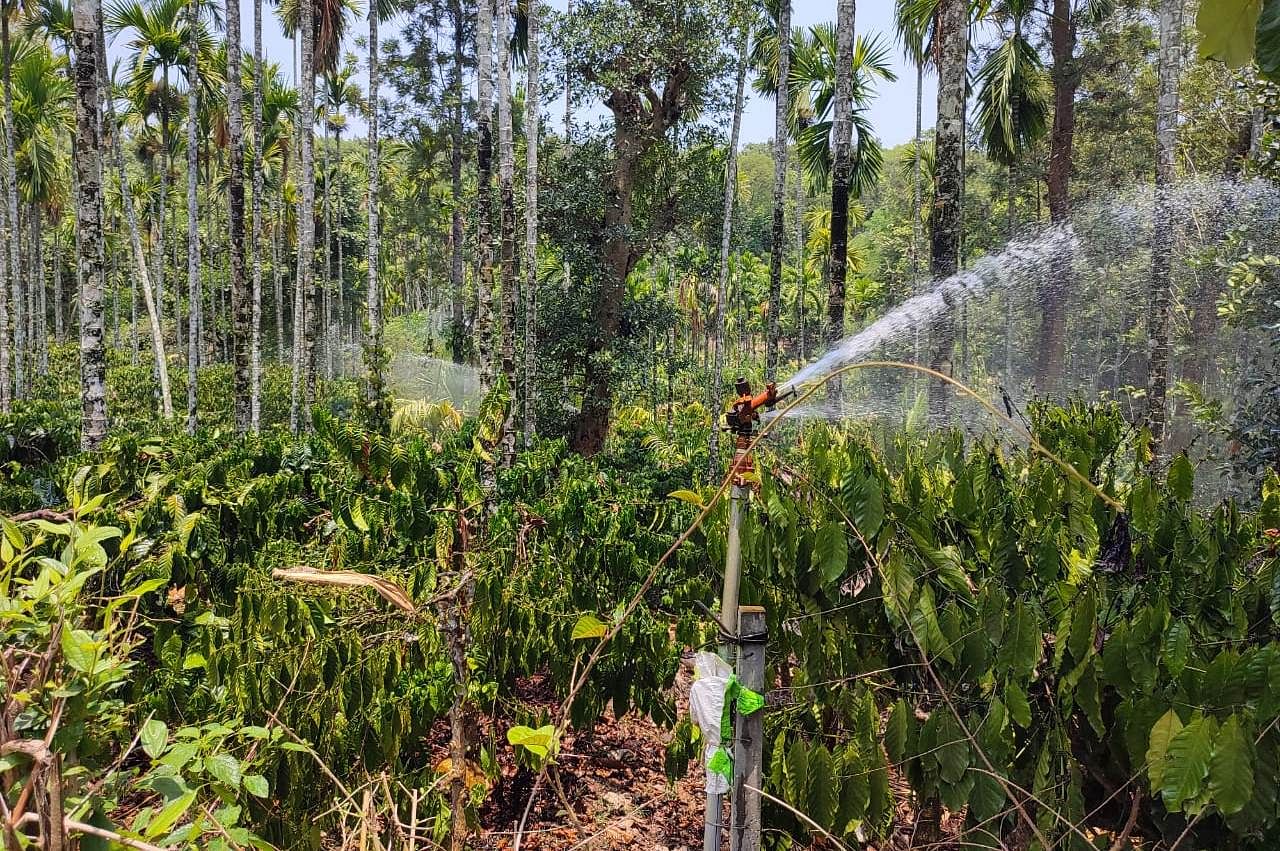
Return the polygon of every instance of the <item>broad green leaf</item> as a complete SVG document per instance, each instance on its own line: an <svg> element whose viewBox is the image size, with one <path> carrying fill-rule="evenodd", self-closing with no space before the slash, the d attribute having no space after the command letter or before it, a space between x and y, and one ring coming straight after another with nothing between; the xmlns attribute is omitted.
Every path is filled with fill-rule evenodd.
<svg viewBox="0 0 1280 851"><path fill-rule="evenodd" d="M1168 749L1171 741L1184 727L1175 710L1170 709L1152 727L1149 738L1149 744L1146 756L1148 774L1153 792L1157 792L1163 787Z"/></svg>
<svg viewBox="0 0 1280 851"><path fill-rule="evenodd" d="M1254 757L1252 740L1242 728L1238 716L1233 714L1222 726L1215 740L1209 768L1209 784L1214 803L1223 814L1230 815L1243 809L1253 796L1254 782Z"/></svg>
<svg viewBox="0 0 1280 851"><path fill-rule="evenodd" d="M192 652L185 656L183 662L183 670L202 669L206 667L207 662L203 654L196 652Z"/></svg>
<svg viewBox="0 0 1280 851"><path fill-rule="evenodd" d="M1280 0L1265 0L1257 26L1256 43L1256 61L1261 74L1274 82L1280 82Z"/></svg>
<svg viewBox="0 0 1280 851"><path fill-rule="evenodd" d="M1190 647L1190 628L1184 620L1175 620L1170 625L1164 637L1163 656L1165 664L1171 676L1176 679L1185 667L1188 659Z"/></svg>
<svg viewBox="0 0 1280 851"><path fill-rule="evenodd" d="M245 790L255 797L264 798L269 797L269 785L267 780L263 776L255 774L248 774L243 777L243 786Z"/></svg>
<svg viewBox="0 0 1280 851"><path fill-rule="evenodd" d="M593 638L597 639L605 637L606 632L606 625L593 614L584 614L579 617L572 631L571 640L589 639Z"/></svg>
<svg viewBox="0 0 1280 851"><path fill-rule="evenodd" d="M961 727L950 714L950 710L940 707L934 711L946 713L937 728L936 756L942 780L952 784L959 783L970 765L970 753L969 744Z"/></svg>
<svg viewBox="0 0 1280 851"><path fill-rule="evenodd" d="M952 663L955 661L955 649L950 644L942 631L938 621L932 588L928 585L922 585L915 607L912 611L909 620L913 637L922 653L929 657L936 657Z"/></svg>
<svg viewBox="0 0 1280 851"><path fill-rule="evenodd" d="M825 745L819 744L808 754L808 781L807 814L825 828L830 829L833 825L839 802L839 782L831 755Z"/></svg>
<svg viewBox="0 0 1280 851"><path fill-rule="evenodd" d="M225 753L220 753L205 759L204 764L205 771L216 780L233 790L239 788L241 777L241 773L238 761L230 755Z"/></svg>
<svg viewBox="0 0 1280 851"><path fill-rule="evenodd" d="M61 647L64 659L74 669L82 673L92 673L95 667L100 645L89 632L82 630L63 630L61 637Z"/></svg>
<svg viewBox="0 0 1280 851"><path fill-rule="evenodd" d="M910 727L913 722L911 711L904 700L899 699L894 705L887 719L884 736L885 748L891 762L900 763L906 758Z"/></svg>
<svg viewBox="0 0 1280 851"><path fill-rule="evenodd" d="M1096 663L1090 662L1082 673L1074 691L1074 696L1077 704L1085 713L1087 718L1101 741L1105 735L1105 727L1102 719L1100 693L1099 686L1095 669Z"/></svg>
<svg viewBox="0 0 1280 851"><path fill-rule="evenodd" d="M973 786L969 796L969 803L974 817L981 822L992 818L1002 811L1005 806L1006 796L1003 784L997 779L984 772L972 770L973 778Z"/></svg>
<svg viewBox="0 0 1280 851"><path fill-rule="evenodd" d="M788 748L784 764L784 784L783 788L788 802L797 807L804 805L807 794L809 773L808 762L808 749L805 742L802 738L796 737Z"/></svg>
<svg viewBox="0 0 1280 851"><path fill-rule="evenodd" d="M1016 677L1023 678L1030 677L1041 655L1042 637L1037 619L1028 605L1019 599L1015 604L1013 613L997 654L997 664Z"/></svg>
<svg viewBox="0 0 1280 851"><path fill-rule="evenodd" d="M833 583L844 574L848 563L848 546L843 525L836 521L829 521L817 530L814 542L814 556L822 579L825 584Z"/></svg>
<svg viewBox="0 0 1280 851"><path fill-rule="evenodd" d="M1168 472L1168 487L1175 498L1183 502L1189 501L1193 493L1194 470L1188 457L1185 453L1180 453L1172 462Z"/></svg>
<svg viewBox="0 0 1280 851"><path fill-rule="evenodd" d="M1078 663L1084 661L1093 649L1096 631L1096 621L1097 607L1096 598L1092 590L1084 590L1079 595L1075 603L1068 646L1073 659Z"/></svg>
<svg viewBox="0 0 1280 851"><path fill-rule="evenodd" d="M536 729L525 726L516 726L509 729L507 733L508 742L515 747L522 747L528 750L540 759L544 759L553 751L556 738L556 729L554 725L546 725Z"/></svg>
<svg viewBox="0 0 1280 851"><path fill-rule="evenodd" d="M701 508L705 505L703 498L699 494L694 491L686 489L679 489L669 493L667 497L682 501Z"/></svg>
<svg viewBox="0 0 1280 851"><path fill-rule="evenodd" d="M166 804L155 817L147 823L144 834L148 838L154 838L165 834L184 816L195 800L196 794L195 790L190 790Z"/></svg>
<svg viewBox="0 0 1280 851"><path fill-rule="evenodd" d="M158 758L164 751L167 744L168 734L167 726L163 721L156 719L150 719L145 723L140 731L139 740L145 753L153 759Z"/></svg>
<svg viewBox="0 0 1280 851"><path fill-rule="evenodd" d="M873 476L850 471L843 480L841 488L845 504L846 512L857 528L858 533L869 543L873 540L883 524L884 515L883 496L880 481Z"/></svg>
<svg viewBox="0 0 1280 851"><path fill-rule="evenodd" d="M1160 790L1166 805L1173 810L1181 809L1184 802L1197 797L1201 792L1207 777L1216 734L1216 722L1211 715L1195 719L1184 727L1171 739L1166 753L1163 780Z"/></svg>
<svg viewBox="0 0 1280 851"><path fill-rule="evenodd" d="M1234 69L1247 64L1254 56L1257 29L1262 0L1206 0L1201 3L1196 19L1196 26L1201 36L1199 51L1201 57L1218 59Z"/></svg>
<svg viewBox="0 0 1280 851"><path fill-rule="evenodd" d="M1018 684L1011 682L1006 685L1004 696L1004 702L1008 710L1011 719L1025 730L1031 726L1031 711L1029 701L1026 694Z"/></svg>
<svg viewBox="0 0 1280 851"><path fill-rule="evenodd" d="M265 727L254 725L249 725L240 729L240 735L253 739L267 739L270 735L270 731Z"/></svg>
<svg viewBox="0 0 1280 851"><path fill-rule="evenodd" d="M915 580L910 568L907 564L900 548L893 548L888 558L882 560L881 569L882 587L887 610L900 620L906 620L909 610L911 598L915 589Z"/></svg>

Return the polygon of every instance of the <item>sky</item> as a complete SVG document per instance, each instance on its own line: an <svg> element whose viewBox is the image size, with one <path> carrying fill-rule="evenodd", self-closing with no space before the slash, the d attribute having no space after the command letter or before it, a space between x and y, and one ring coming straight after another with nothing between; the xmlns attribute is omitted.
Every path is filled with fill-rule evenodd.
<svg viewBox="0 0 1280 851"><path fill-rule="evenodd" d="M897 81L879 82L869 112L872 124L883 143L890 147L913 139L915 130L915 72L895 43L892 55ZM742 144L770 141L773 135L774 115L772 100L755 95L748 86L741 135ZM263 41L266 60L278 63L286 77L293 78L292 42L284 36L272 4L264 2ZM857 4L855 28L860 35L879 33L892 44L894 0L863 0ZM835 19L836 0L793 0L793 26L806 26ZM242 39L245 55L251 56L254 0L241 0ZM933 124L936 99L935 80L927 74L924 81L923 124L926 129ZM112 61L126 56L128 37L127 32L117 37L108 48ZM350 28L346 50L356 52L355 37L368 32L363 17ZM364 122L358 116L350 116L348 125L353 135L365 132ZM400 31L394 20L382 26L382 37L394 37ZM357 84L366 89L368 79L362 62ZM563 12L567 0L548 0L548 5ZM559 106L552 105L548 110L551 116L563 115L562 99Z"/></svg>

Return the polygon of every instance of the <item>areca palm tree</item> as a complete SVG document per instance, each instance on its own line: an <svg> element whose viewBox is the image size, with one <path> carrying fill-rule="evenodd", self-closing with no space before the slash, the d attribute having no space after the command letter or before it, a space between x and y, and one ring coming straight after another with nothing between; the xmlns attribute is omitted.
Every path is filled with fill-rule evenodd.
<svg viewBox="0 0 1280 851"><path fill-rule="evenodd" d="M363 104L363 94L353 80L356 70L354 59L349 57L347 62L338 70L323 75L320 96L320 107L326 138L332 137L332 147L326 142L328 164L325 170L325 196L326 274L334 273L333 286L337 302L336 330L339 336L346 324L343 245L339 233L343 216L333 209L333 194L330 190L330 179L337 181L337 197L340 201L345 196L342 191L343 170L341 160L341 139L347 123L347 113L360 109Z"/></svg>
<svg viewBox="0 0 1280 851"><path fill-rule="evenodd" d="M895 0L895 27L898 38L916 70L915 103L915 130L912 153L913 219L911 261L913 283L918 287L921 227L924 217L923 190L924 186L922 128L923 82L924 74L932 59L932 40L937 11L937 0Z"/></svg>

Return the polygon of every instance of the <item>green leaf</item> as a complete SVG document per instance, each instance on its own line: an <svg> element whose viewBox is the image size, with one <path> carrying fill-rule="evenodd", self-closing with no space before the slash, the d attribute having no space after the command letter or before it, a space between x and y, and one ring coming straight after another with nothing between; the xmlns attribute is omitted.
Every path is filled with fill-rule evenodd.
<svg viewBox="0 0 1280 851"><path fill-rule="evenodd" d="M1208 0L1202 2L1196 19L1196 26L1201 36L1200 57L1217 59L1234 68L1238 68L1248 63L1254 55L1261 0Z"/></svg>
<svg viewBox="0 0 1280 851"><path fill-rule="evenodd" d="M1176 679L1185 667L1188 659L1190 647L1190 629L1187 623L1181 620L1175 620L1170 625L1164 637L1163 655L1165 664L1171 676Z"/></svg>
<svg viewBox="0 0 1280 851"><path fill-rule="evenodd" d="M250 794L256 797L265 798L269 796L269 785L267 780L263 776L255 774L251 774L243 776L243 788Z"/></svg>
<svg viewBox="0 0 1280 851"><path fill-rule="evenodd" d="M937 729L936 756L942 779L948 783L958 783L964 775L970 764L969 744L960 726L950 714L950 710L940 708L935 711L948 713L941 719Z"/></svg>
<svg viewBox="0 0 1280 851"><path fill-rule="evenodd" d="M158 758L164 751L167 744L168 734L167 726L163 721L156 719L150 719L143 726L139 736L139 740L145 753L153 759Z"/></svg>
<svg viewBox="0 0 1280 851"><path fill-rule="evenodd" d="M270 731L265 727L254 725L242 727L239 732L241 736L253 739L267 739L270 735Z"/></svg>
<svg viewBox="0 0 1280 851"><path fill-rule="evenodd" d="M808 754L808 781L807 810L808 815L825 828L832 828L839 802L839 784L831 755L825 745L820 744Z"/></svg>
<svg viewBox="0 0 1280 851"><path fill-rule="evenodd" d="M61 647L64 659L74 669L82 673L92 673L96 663L99 646L91 634L83 630L64 630L61 635Z"/></svg>
<svg viewBox="0 0 1280 851"><path fill-rule="evenodd" d="M827 521L817 532L814 543L814 554L821 577L825 584L833 583L844 574L848 563L848 546L842 524L836 521Z"/></svg>
<svg viewBox="0 0 1280 851"><path fill-rule="evenodd" d="M1256 43L1256 58L1258 67L1262 75L1274 82L1280 82L1280 0L1266 0L1257 26Z"/></svg>
<svg viewBox="0 0 1280 851"><path fill-rule="evenodd" d="M881 582L886 608L891 614L900 620L905 621L909 612L910 602L915 589L915 581L910 568L907 564L900 548L894 548L887 559L882 560L881 569Z"/></svg>
<svg viewBox="0 0 1280 851"><path fill-rule="evenodd" d="M156 816L147 824L144 835L148 839L167 834L175 823L184 816L195 800L196 794L195 790L190 790L166 804Z"/></svg>
<svg viewBox="0 0 1280 851"><path fill-rule="evenodd" d="M556 738L556 727L552 725L546 725L536 729L525 726L516 726L509 729L507 733L507 739L510 744L516 747L522 747L531 752L540 759L545 759L554 749Z"/></svg>
<svg viewBox="0 0 1280 851"><path fill-rule="evenodd" d="M1008 710L1011 719L1024 729L1029 729L1031 722L1031 711L1029 701L1026 694L1018 684L1011 682L1006 685L1004 696L1004 702Z"/></svg>
<svg viewBox="0 0 1280 851"><path fill-rule="evenodd" d="M784 783L783 788L788 802L795 806L799 807L804 805L808 787L808 749L803 739L797 737L788 748L786 758L784 762Z"/></svg>
<svg viewBox="0 0 1280 851"><path fill-rule="evenodd" d="M851 471L842 482L842 495L844 499L846 512L856 527L859 534L870 544L882 525L884 517L883 494L879 480L870 475L858 475Z"/></svg>
<svg viewBox="0 0 1280 851"><path fill-rule="evenodd" d="M1075 604L1068 644L1068 648L1074 660L1078 663L1084 661L1093 649L1096 630L1097 601L1093 591L1087 590L1081 592Z"/></svg>
<svg viewBox="0 0 1280 851"><path fill-rule="evenodd" d="M1168 487L1175 498L1183 502L1189 501L1193 493L1194 470L1189 459L1185 453L1181 453L1173 461L1168 472Z"/></svg>
<svg viewBox="0 0 1280 851"><path fill-rule="evenodd" d="M978 821L983 822L994 817L1004 809L1006 797L1004 787L999 780L987 773L975 770L971 771L973 775L973 786L969 796L969 802L973 815Z"/></svg>
<svg viewBox="0 0 1280 851"><path fill-rule="evenodd" d="M894 705L887 720L884 736L884 742L890 761L894 763L900 763L906 758L910 727L912 723L911 712L904 700L899 699Z"/></svg>
<svg viewBox="0 0 1280 851"><path fill-rule="evenodd" d="M703 498L697 493L691 490L685 489L679 489L669 493L667 497L685 502L700 508L705 506Z"/></svg>
<svg viewBox="0 0 1280 851"><path fill-rule="evenodd" d="M204 770L215 779L231 789L236 789L240 786L241 773L238 761L230 755L225 753L221 753L204 759Z"/></svg>
<svg viewBox="0 0 1280 851"><path fill-rule="evenodd" d="M997 655L997 664L1017 677L1024 678L1031 676L1040 657L1042 637L1037 619L1032 611L1022 600L1017 600L1014 610Z"/></svg>
<svg viewBox="0 0 1280 851"><path fill-rule="evenodd" d="M1184 727L1175 710L1171 709L1157 720L1151 729L1146 757L1148 773L1153 792L1158 792L1163 786L1169 745L1172 740Z"/></svg>
<svg viewBox="0 0 1280 851"><path fill-rule="evenodd" d="M571 636L571 640L589 639L593 638L597 639L605 637L606 632L606 625L593 614L582 614L574 626Z"/></svg>
<svg viewBox="0 0 1280 851"><path fill-rule="evenodd" d="M1224 815L1231 815L1243 809L1252 798L1254 786L1254 757L1252 740L1243 729L1237 716L1233 714L1222 726L1215 741L1209 767L1209 787L1215 804Z"/></svg>
<svg viewBox="0 0 1280 851"><path fill-rule="evenodd" d="M1166 805L1173 810L1181 809L1184 802L1194 799L1200 794L1209 769L1216 731L1216 721L1210 716L1194 719L1171 739L1166 753L1163 780L1160 790Z"/></svg>

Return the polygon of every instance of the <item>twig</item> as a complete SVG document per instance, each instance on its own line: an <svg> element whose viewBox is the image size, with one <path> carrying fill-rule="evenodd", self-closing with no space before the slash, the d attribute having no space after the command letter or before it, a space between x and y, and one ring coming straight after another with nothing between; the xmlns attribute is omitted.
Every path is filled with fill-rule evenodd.
<svg viewBox="0 0 1280 851"><path fill-rule="evenodd" d="M837 847L846 851L850 851L849 847L807 815L787 802L744 782L743 787L747 790L754 792L774 803L785 808L801 819L813 829L819 832Z"/></svg>
<svg viewBox="0 0 1280 851"><path fill-rule="evenodd" d="M1110 851L1122 851L1134 829L1139 815L1142 793L1140 789L1135 789L1132 795L1131 805L1126 822L1121 832L1110 847Z"/></svg>

